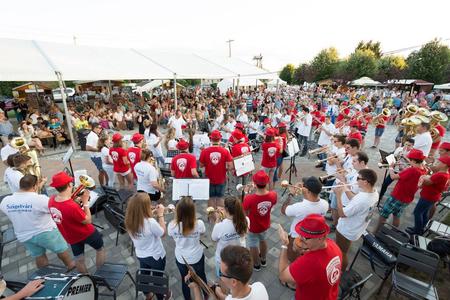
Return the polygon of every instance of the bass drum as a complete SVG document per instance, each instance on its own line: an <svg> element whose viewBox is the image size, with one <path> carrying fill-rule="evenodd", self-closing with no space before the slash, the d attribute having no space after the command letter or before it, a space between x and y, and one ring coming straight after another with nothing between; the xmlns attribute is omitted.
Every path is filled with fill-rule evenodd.
<svg viewBox="0 0 450 300"><path fill-rule="evenodd" d="M37 277L34 279L45 279L44 287L32 296L25 299L32 299L36 300L40 299L59 300L98 300L98 292L94 280L88 275L76 275L74 276L62 274L49 274L44 277Z"/></svg>

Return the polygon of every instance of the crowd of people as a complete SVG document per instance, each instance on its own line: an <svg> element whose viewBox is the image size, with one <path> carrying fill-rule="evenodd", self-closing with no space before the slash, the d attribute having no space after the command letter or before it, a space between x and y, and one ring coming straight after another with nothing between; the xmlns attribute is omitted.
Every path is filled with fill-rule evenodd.
<svg viewBox="0 0 450 300"><path fill-rule="evenodd" d="M414 210L414 225L406 229L407 233L421 235L442 194L448 187L450 159L450 143L444 141L447 104L439 94L402 92L394 89L305 89L297 87L287 87L272 91L267 89L243 90L236 95L231 89L224 96L211 89L186 89L181 91L176 110L173 97L168 93L133 99L124 98L116 103L95 102L94 107L70 105L69 111L75 130L91 129L86 138L86 150L97 170L99 185L128 189L136 192L126 202L125 226L133 242L140 267L165 271L167 251L174 251L184 299L203 299L208 297L194 278L218 283L211 287L219 299L268 299L268 292L262 282L252 282L252 272L261 272L267 265L268 241L271 225L271 214L281 198L276 187L283 186L284 158L294 155L289 145L297 142L300 156L317 155L320 160L316 167L326 171L325 177L304 176L299 183L288 186L289 194L282 202L280 212L292 221L288 232L278 225L278 234L280 239L279 278L282 285L295 291L295 299L337 299L341 275L348 270L349 249L366 231L380 206L376 231L393 215L392 225L399 227L403 212L420 189L420 197ZM102 235L92 224L88 189L81 195L73 195L73 178L62 171L52 176L50 185L58 192L50 197L39 193L46 181L27 172L31 159L10 143L20 134L29 147L44 151L38 131L45 131L57 139L69 141L62 116L57 106L46 119L37 112L31 112L16 131L4 115L0 115L0 131L4 145L0 156L8 167L5 172L5 180L13 193L1 201L0 208L11 220L17 237L36 259L37 267L48 265L46 250L55 252L69 270L87 273L84 255L86 243L96 250L96 265L101 266L106 258ZM198 206L191 196L182 197L176 204L173 220L166 223L163 193L167 193L161 172L165 167L175 179L209 178L208 223L197 217ZM388 176L382 181L368 165L369 159L365 149L378 147L388 122L398 127L394 162L388 165ZM245 193L241 199L226 192L226 188L236 176L234 159L257 153L256 170L241 175ZM208 226L212 226L211 240L215 242L215 278L206 278L204 249L201 239ZM167 236L175 241L175 249L165 249L161 240ZM376 133L373 141L366 141L366 132L373 129ZM395 185L387 200L383 198L389 185L395 181ZM171 293L146 296L168 299ZM134 130L138 131L128 137L119 130ZM195 270L196 276L189 271L187 263ZM335 240L327 237L335 231ZM375 187L382 182L380 193Z"/></svg>

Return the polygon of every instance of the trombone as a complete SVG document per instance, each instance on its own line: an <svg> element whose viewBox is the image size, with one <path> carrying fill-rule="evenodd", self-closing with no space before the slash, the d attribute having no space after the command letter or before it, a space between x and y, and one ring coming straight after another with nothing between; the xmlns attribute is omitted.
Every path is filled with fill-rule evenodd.
<svg viewBox="0 0 450 300"><path fill-rule="evenodd" d="M329 145L321 147L320 147L316 149L310 150L308 152L309 155L318 154L326 153L329 149Z"/></svg>
<svg viewBox="0 0 450 300"><path fill-rule="evenodd" d="M323 182L332 178L333 177L337 176L336 175L344 173L344 174L347 173L347 170L343 169L339 169L341 170L338 170L334 173L328 175L320 176L319 179L322 183Z"/></svg>

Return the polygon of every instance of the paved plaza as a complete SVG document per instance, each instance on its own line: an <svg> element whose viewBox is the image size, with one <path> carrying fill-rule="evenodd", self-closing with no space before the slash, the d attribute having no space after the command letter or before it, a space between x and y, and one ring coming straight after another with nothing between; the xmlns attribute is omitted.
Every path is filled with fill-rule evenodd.
<svg viewBox="0 0 450 300"><path fill-rule="evenodd" d="M280 208L286 196L282 197L283 189L277 188L278 194L278 202L272 211L272 225L269 232L267 266L259 272L254 272L252 280L261 282L265 285L271 299L292 299L294 292L282 286L278 279L278 260L280 249L280 244L276 228L279 223L287 230L292 220L280 214ZM130 271L134 275L138 266L138 262L136 258L130 255L130 249L131 241L127 234L121 235L119 239L119 246L115 246L116 231L106 221L101 211L94 219L94 223L103 227L102 233L107 251L107 261L127 264ZM2 273L6 279L20 279L25 280L29 274L36 270L34 260L20 243L14 242L5 247L2 259ZM174 299L182 299L180 279L180 275L175 263L173 238L165 237L163 241L167 254L167 262L166 271L170 276L170 284ZM326 174L314 167L316 158L297 157L295 162L298 172L297 177L293 175L292 183L299 182L302 177L311 175L320 176ZM61 153L48 156L40 159L43 174L50 179L52 175L64 168L61 158L65 154L65 149L58 149ZM216 280L214 273L214 255L215 247L210 238L212 224L207 224L207 232L202 240L209 248L205 249L206 263L206 269L208 281ZM379 161L378 150L369 148L372 144L374 129L370 128L366 140L366 151L370 158L369 166L378 172L379 178L377 186L380 186L385 172L376 166ZM73 156L72 161L74 169L85 169L95 178L97 173L86 152L77 151ZM380 148L387 151L392 151L395 146L395 137L397 132L394 126L389 125L382 139ZM119 290L119 299L134 299L134 287L129 279L125 279ZM366 285L363 292L365 300L371 297L381 281L374 275ZM355 268L363 277L371 273L369 263L363 258L359 258ZM94 250L87 246L86 261L90 272L95 272L95 255ZM410 205L407 209L401 227L404 228L413 222L412 211L415 205ZM207 223L206 212L206 202L197 201L197 215ZM0 217L1 229L4 230L11 225L7 217L1 213ZM4 195L10 192L3 182L0 185L0 194ZM236 194L235 186L238 182L232 182L226 191ZM54 254L50 254L51 263L62 265ZM352 260L357 249L357 245L353 245L349 259ZM375 214L369 228L373 228L379 215ZM255 158L259 166L260 154L256 154ZM289 166L289 161L285 160L285 171ZM3 164L0 168L0 175L4 172ZM166 216L166 221L170 221L172 216ZM166 204L172 203L170 200L166 200ZM329 236L334 239L334 232ZM287 179L288 173L282 176ZM447 134L445 141L450 139ZM385 289L389 286L387 282ZM50 195L53 190L49 190Z"/></svg>

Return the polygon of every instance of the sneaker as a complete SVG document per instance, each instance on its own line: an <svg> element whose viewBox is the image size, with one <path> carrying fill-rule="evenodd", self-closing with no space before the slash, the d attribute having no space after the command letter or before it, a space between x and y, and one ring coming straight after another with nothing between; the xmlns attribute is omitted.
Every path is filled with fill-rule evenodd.
<svg viewBox="0 0 450 300"><path fill-rule="evenodd" d="M254 265L254 271L259 272L261 269L261 265L256 266L258 265Z"/></svg>
<svg viewBox="0 0 450 300"><path fill-rule="evenodd" d="M266 267L267 265L267 263L265 259L264 261L261 257L261 265L262 267Z"/></svg>
<svg viewBox="0 0 450 300"><path fill-rule="evenodd" d="M378 148L374 145L369 148Z"/></svg>

